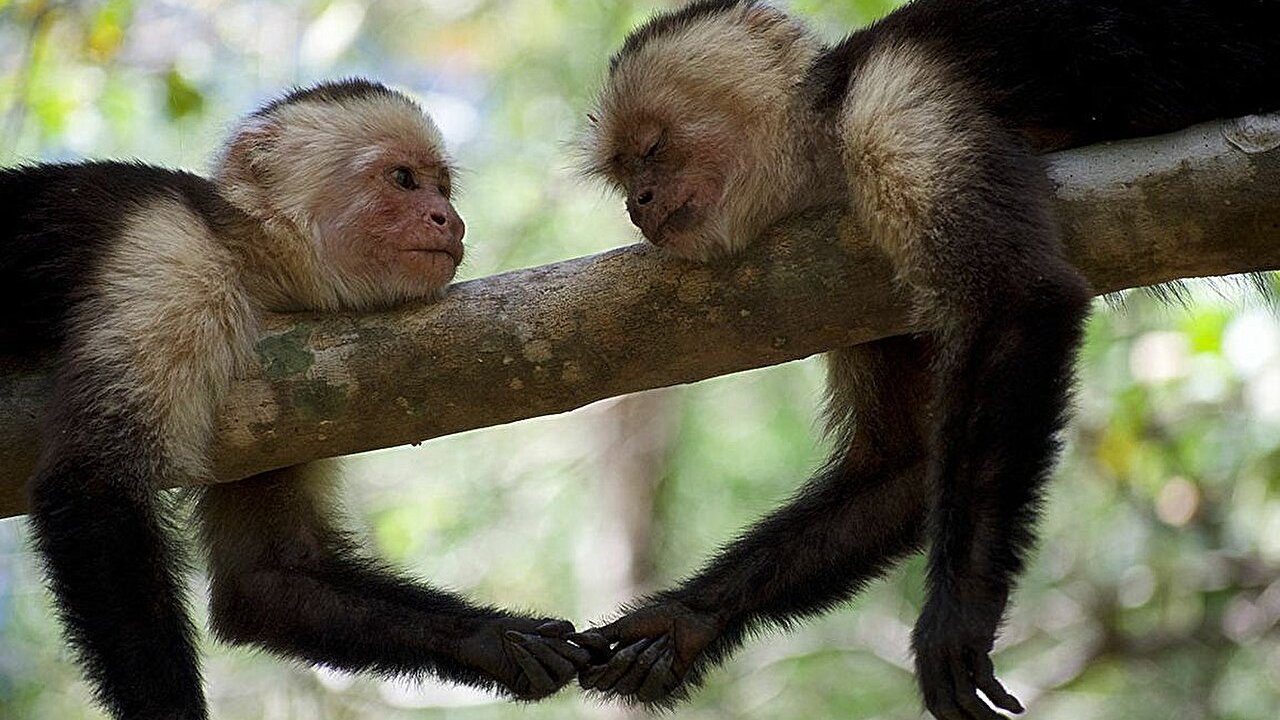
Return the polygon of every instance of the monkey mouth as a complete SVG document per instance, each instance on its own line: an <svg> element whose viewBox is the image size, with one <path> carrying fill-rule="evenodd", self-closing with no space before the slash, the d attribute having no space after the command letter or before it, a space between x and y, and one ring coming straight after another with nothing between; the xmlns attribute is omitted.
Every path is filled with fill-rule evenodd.
<svg viewBox="0 0 1280 720"><path fill-rule="evenodd" d="M646 238L652 243L660 247L667 245L680 236L687 233L701 225L705 218L690 198L671 212L656 225L650 233L646 233Z"/></svg>
<svg viewBox="0 0 1280 720"><path fill-rule="evenodd" d="M694 206L692 197L671 213L659 228L665 231L673 231L677 233L682 233L693 229L700 225L704 219L698 208Z"/></svg>
<svg viewBox="0 0 1280 720"><path fill-rule="evenodd" d="M419 253L423 254L438 253L448 256L455 267L462 263L463 253L461 246L453 247L430 246L424 247L407 248L402 252L413 253Z"/></svg>

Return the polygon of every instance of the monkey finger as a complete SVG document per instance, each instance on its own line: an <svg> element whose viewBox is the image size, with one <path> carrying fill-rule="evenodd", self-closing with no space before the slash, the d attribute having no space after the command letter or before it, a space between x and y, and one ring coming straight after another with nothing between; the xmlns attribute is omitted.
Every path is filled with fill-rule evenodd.
<svg viewBox="0 0 1280 720"><path fill-rule="evenodd" d="M606 692L613 692L616 684L631 668L640 654L654 641L647 639L636 642L621 649L606 664L604 670L596 679L592 685L594 689Z"/></svg>
<svg viewBox="0 0 1280 720"><path fill-rule="evenodd" d="M574 663L557 652L554 648L550 646L548 641L540 639L536 636L527 636L521 646L525 650L531 654L551 673L562 682L577 673L577 667Z"/></svg>
<svg viewBox="0 0 1280 720"><path fill-rule="evenodd" d="M625 657L621 659L615 657L594 672L588 688L602 692L614 692L614 687L619 679L627 673L633 665L632 658Z"/></svg>
<svg viewBox="0 0 1280 720"><path fill-rule="evenodd" d="M549 619L536 627L534 631L537 635L552 638L565 638L566 636L575 632L575 627L571 622L563 620Z"/></svg>
<svg viewBox="0 0 1280 720"><path fill-rule="evenodd" d="M594 632L589 631L566 635L565 639L588 651L590 664L605 664L612 656L612 643L601 635Z"/></svg>
<svg viewBox="0 0 1280 720"><path fill-rule="evenodd" d="M564 638L594 653L609 653L613 643L597 631L591 630L581 632L575 632L567 634Z"/></svg>
<svg viewBox="0 0 1280 720"><path fill-rule="evenodd" d="M592 663L592 655L590 651L564 640L552 639L544 639L543 642L550 648L573 665L576 671L586 667Z"/></svg>
<svg viewBox="0 0 1280 720"><path fill-rule="evenodd" d="M518 645L514 645L510 647L510 655L520 667L528 684L528 689L522 692L517 687L517 694L521 697L536 699L554 691L559 687L533 655L523 647Z"/></svg>
<svg viewBox="0 0 1280 720"><path fill-rule="evenodd" d="M965 714L966 718L973 720L1005 720L1002 716L985 703L978 695L976 687L965 670L960 663L955 663L952 668L953 688L953 701Z"/></svg>
<svg viewBox="0 0 1280 720"><path fill-rule="evenodd" d="M593 690L597 689L597 682L599 679L608 668L607 664L599 664L590 666L579 673L579 684L582 689L587 690Z"/></svg>
<svg viewBox="0 0 1280 720"><path fill-rule="evenodd" d="M662 653L667 652L670 646L670 641L668 637L664 636L653 643L638 656L630 671L618 680L613 691L622 695L632 695L643 685L657 660L661 657Z"/></svg>
<svg viewBox="0 0 1280 720"><path fill-rule="evenodd" d="M989 706L974 692L960 692L956 699L956 703L966 713L965 717L974 720L1005 720L1003 716Z"/></svg>
<svg viewBox="0 0 1280 720"><path fill-rule="evenodd" d="M1024 712L1024 707L1012 694L1007 691L995 676L993 662L986 653L974 653L970 658L973 671L973 678L976 685L996 707L1011 713L1020 714Z"/></svg>
<svg viewBox="0 0 1280 720"><path fill-rule="evenodd" d="M678 685L680 680L673 670L675 659L674 651L668 650L654 664L643 684L634 693L634 697L643 702L653 702L668 696Z"/></svg>

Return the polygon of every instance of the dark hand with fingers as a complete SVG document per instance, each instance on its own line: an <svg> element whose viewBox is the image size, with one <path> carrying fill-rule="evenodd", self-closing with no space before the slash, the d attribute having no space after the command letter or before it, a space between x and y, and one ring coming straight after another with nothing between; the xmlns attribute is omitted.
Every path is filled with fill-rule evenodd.
<svg viewBox="0 0 1280 720"><path fill-rule="evenodd" d="M720 622L713 614L694 610L679 602L666 601L638 609L607 625L569 636L573 641L590 650L592 661L579 674L580 685L585 689L620 697L633 702L661 704L674 699L695 668L704 649L720 635Z"/></svg>
<svg viewBox="0 0 1280 720"><path fill-rule="evenodd" d="M994 619L976 620L964 617L954 604L949 609L934 610L927 606L919 619L914 636L917 674L927 710L938 720L1004 720L1004 716L992 709L978 694L979 689L996 708L1015 714L1024 712L1021 703L1004 688L996 678L990 655L1000 617L998 609L994 614Z"/></svg>
<svg viewBox="0 0 1280 720"><path fill-rule="evenodd" d="M534 701L552 695L576 676L590 661L589 651L567 640L574 631L574 626L568 621L514 617L502 617L486 622L475 632L463 639L459 648L459 658L465 663L489 676L516 699Z"/></svg>

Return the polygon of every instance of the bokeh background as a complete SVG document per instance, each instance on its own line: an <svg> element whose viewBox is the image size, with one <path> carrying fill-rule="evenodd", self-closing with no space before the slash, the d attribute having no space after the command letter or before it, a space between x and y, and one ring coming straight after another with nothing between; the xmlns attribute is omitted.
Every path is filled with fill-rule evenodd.
<svg viewBox="0 0 1280 720"><path fill-rule="evenodd" d="M1229 286L1192 289L1185 307L1167 307L1135 295L1119 310L1098 303L1082 360L1078 413L1054 487L1040 550L1019 592L996 660L1003 676L1039 720L1214 718L1272 720L1280 706L1280 327L1276 313ZM375 76L414 93L436 115L464 170L459 206L470 227L463 279L604 250L636 240L619 201L573 176L572 147L608 55L627 31L663 2L538 0L320 0L298 3L240 0L64 2L0 0L0 163L124 156L203 171L230 121L289 85L350 74ZM580 623L606 618L619 602L677 579L734 531L784 499L820 461L824 447L814 438L823 368L814 360L606 402L582 410L349 460L350 504L376 549L423 576L486 600L568 616ZM752 643L675 714L681 718L917 718L922 715L909 668L908 635L922 595L918 558L847 606L788 635L770 634ZM520 706L433 682L387 682L300 667L206 641L206 678L219 720L356 719L619 718L627 712L591 704L574 687L538 706ZM100 719L62 644L20 519L0 520L0 719ZM832 37L882 15L896 3L886 0L797 0L790 4Z"/></svg>

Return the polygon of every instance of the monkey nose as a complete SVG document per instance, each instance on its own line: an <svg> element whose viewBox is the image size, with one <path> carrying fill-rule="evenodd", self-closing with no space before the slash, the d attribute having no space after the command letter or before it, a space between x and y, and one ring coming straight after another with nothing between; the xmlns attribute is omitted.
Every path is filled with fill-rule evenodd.
<svg viewBox="0 0 1280 720"><path fill-rule="evenodd" d="M637 226L641 231L647 234L652 230L654 225L658 224L660 214L654 191L650 187L632 194L627 200L626 205L629 216L633 224Z"/></svg>
<svg viewBox="0 0 1280 720"><path fill-rule="evenodd" d="M449 225L449 219L447 214L438 210L434 210L429 215L430 221L436 225L443 227Z"/></svg>
<svg viewBox="0 0 1280 720"><path fill-rule="evenodd" d="M652 188L646 188L631 195L627 201L628 210L634 212L639 208L643 208L652 204L655 198L654 192Z"/></svg>

